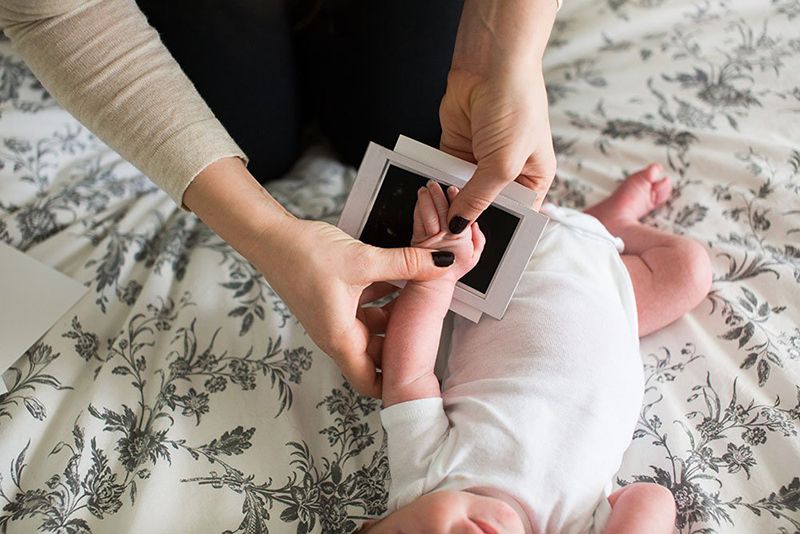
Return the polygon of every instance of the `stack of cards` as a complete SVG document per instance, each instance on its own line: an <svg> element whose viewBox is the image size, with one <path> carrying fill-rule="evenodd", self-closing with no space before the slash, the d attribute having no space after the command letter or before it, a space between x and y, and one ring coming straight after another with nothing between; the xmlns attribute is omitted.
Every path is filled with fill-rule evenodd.
<svg viewBox="0 0 800 534"><path fill-rule="evenodd" d="M391 248L410 246L413 227L413 215L418 189L432 179L445 187L452 185L462 188L475 172L474 165L401 135L393 151L372 143L368 147L340 219L338 226L350 235L372 245ZM486 238L486 246L478 264L458 282L451 305L453 311L475 322L485 313L497 319L501 319L549 219L532 209L536 193L512 181L508 184L495 201L477 220ZM404 282L395 282L400 288Z"/></svg>

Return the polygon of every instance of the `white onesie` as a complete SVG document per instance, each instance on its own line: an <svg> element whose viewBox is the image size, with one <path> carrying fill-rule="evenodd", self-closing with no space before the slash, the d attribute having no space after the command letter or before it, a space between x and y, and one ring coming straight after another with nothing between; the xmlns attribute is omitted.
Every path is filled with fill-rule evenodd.
<svg viewBox="0 0 800 534"><path fill-rule="evenodd" d="M606 499L634 429L641 405L644 385L638 338L637 314L631 281L619 255L621 240L612 236L596 218L573 210L547 205L542 209L551 219L502 321L484 316L477 325L456 317L442 397L399 403L380 412L388 438L388 454L392 480L389 497L390 512L431 491L471 489L477 493L502 498L520 513L528 533L574 533L601 532L611 510Z"/></svg>

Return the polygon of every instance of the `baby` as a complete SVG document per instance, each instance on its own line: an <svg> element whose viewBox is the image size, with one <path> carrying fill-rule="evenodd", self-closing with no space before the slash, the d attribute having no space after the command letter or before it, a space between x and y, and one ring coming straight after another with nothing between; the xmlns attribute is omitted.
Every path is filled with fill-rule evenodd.
<svg viewBox="0 0 800 534"><path fill-rule="evenodd" d="M441 390L434 369L439 337L456 281L477 263L486 240L476 223L459 235L447 233L448 200L439 185L432 182L420 189L414 216L413 245L452 252L457 260L444 277L432 281L408 283L388 309L382 360L384 408L380 414L387 434L391 481L387 517L365 523L361 530L370 534L391 533L640 533L672 533L676 511L671 492L655 484L636 483L609 493L637 421L644 389L638 339L676 320L702 300L710 288L711 270L707 253L698 243L640 224L639 219L667 200L672 186L656 164L628 177L611 196L583 213L547 204L542 210L551 219L502 322L485 317L477 324L456 318L451 351ZM458 192L451 186L446 193L452 199Z"/></svg>

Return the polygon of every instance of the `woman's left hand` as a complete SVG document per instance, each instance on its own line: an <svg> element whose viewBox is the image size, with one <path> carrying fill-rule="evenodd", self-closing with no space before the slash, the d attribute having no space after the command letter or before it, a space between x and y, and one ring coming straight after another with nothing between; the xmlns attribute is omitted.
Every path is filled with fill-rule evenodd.
<svg viewBox="0 0 800 534"><path fill-rule="evenodd" d="M555 176L556 162L550 129L546 91L541 69L533 68L528 71L517 73L510 72L504 77L486 77L469 71L455 70L449 73L447 90L440 107L440 117L442 128L441 149L462 159L477 162L477 170L453 203L449 211L451 221L455 215L472 222L489 206L508 183L515 180L537 192L536 209L540 206Z"/></svg>
<svg viewBox="0 0 800 534"><path fill-rule="evenodd" d="M476 172L449 208L448 227L452 233L460 233L486 209L509 182L515 180L537 192L534 208L540 207L555 175L556 163L549 123L547 98L542 69L542 58L558 6L558 0L465 0L446 91L440 106L442 133L440 149L457 157L477 164Z"/></svg>
<svg viewBox="0 0 800 534"><path fill-rule="evenodd" d="M300 220L286 212L248 172L238 158L225 158L212 164L197 176L184 195L185 204L256 267L295 315L313 341L332 358L357 392L378 397L381 393L381 375L376 372L376 362L380 361L379 335L385 324L385 314L379 309L360 306L396 289L385 282L396 280L428 280L445 275L455 258L452 253L415 247L384 249L367 245L349 236L335 226L319 221Z"/></svg>

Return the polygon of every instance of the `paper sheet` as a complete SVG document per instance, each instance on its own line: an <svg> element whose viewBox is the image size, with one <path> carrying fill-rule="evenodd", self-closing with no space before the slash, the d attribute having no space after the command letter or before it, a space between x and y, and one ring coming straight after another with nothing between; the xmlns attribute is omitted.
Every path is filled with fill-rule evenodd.
<svg viewBox="0 0 800 534"><path fill-rule="evenodd" d="M52 268L6 244L0 242L0 373L3 373L10 367L88 291L87 287ZM0 379L0 394L7 392L5 381Z"/></svg>

